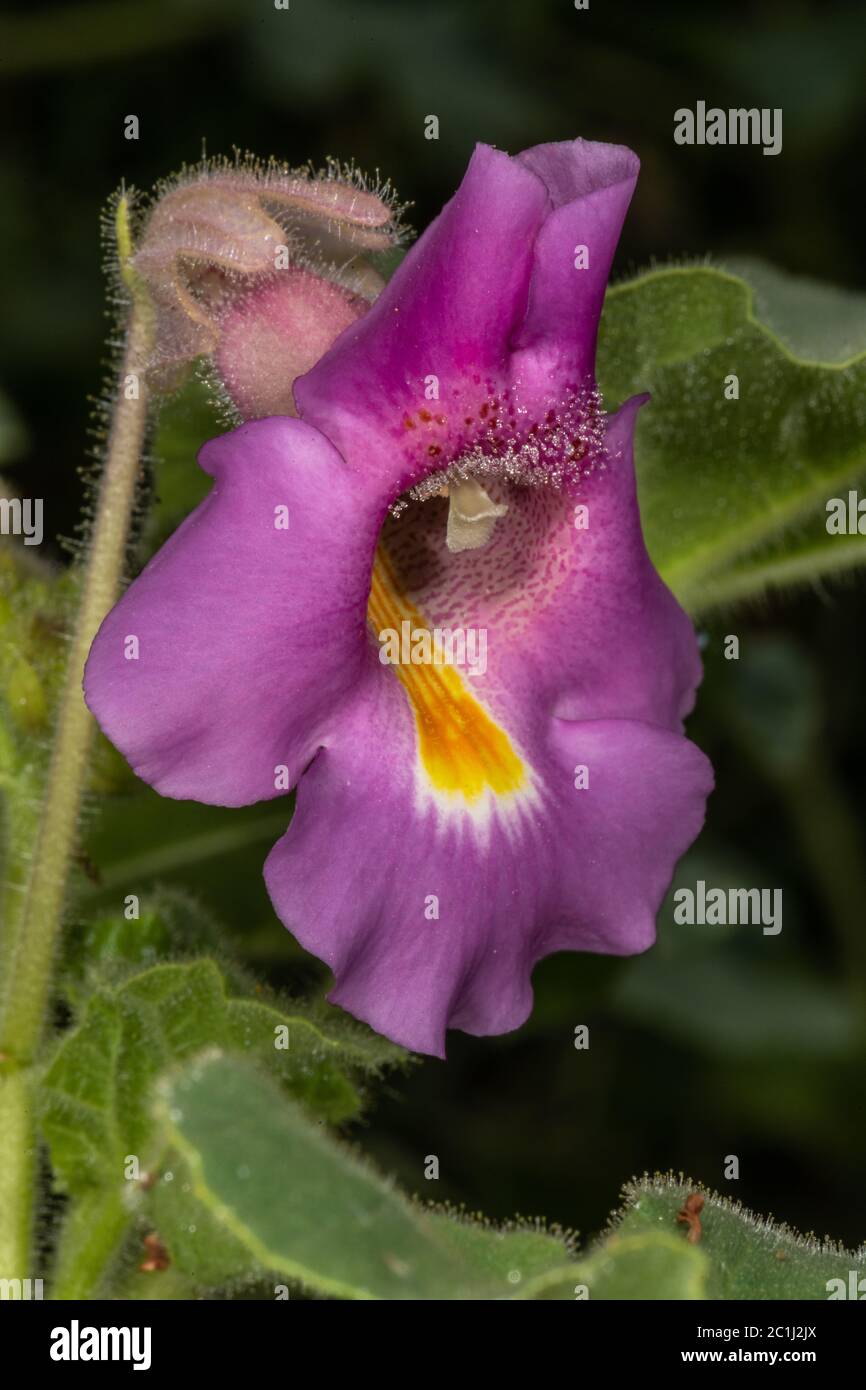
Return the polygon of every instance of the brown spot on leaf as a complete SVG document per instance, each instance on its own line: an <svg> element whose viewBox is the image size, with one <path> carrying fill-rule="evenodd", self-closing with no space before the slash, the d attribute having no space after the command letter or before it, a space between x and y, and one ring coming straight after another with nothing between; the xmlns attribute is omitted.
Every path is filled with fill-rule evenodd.
<svg viewBox="0 0 866 1390"><path fill-rule="evenodd" d="M705 1200L703 1195L695 1192L688 1195L683 1207L677 1214L677 1222L687 1224L689 1228L686 1239L690 1243L698 1243L702 1235L702 1229L700 1214L704 1206Z"/></svg>
<svg viewBox="0 0 866 1390"><path fill-rule="evenodd" d="M156 1232L151 1232L143 1237L142 1241L147 1257L139 1266L140 1272L156 1272L165 1270L170 1266L171 1260L167 1249Z"/></svg>

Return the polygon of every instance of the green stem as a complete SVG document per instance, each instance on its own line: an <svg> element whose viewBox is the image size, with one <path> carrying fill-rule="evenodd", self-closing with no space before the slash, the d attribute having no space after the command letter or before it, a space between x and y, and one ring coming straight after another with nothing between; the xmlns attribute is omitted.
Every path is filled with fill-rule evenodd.
<svg viewBox="0 0 866 1390"><path fill-rule="evenodd" d="M31 1106L31 1092L28 1073L20 1069L7 1070L4 1065L0 1070L0 1278L23 1279L36 1277L36 1272L30 1262L33 1205L32 1196L36 1162L36 1143Z"/></svg>
<svg viewBox="0 0 866 1390"><path fill-rule="evenodd" d="M2 1032L3 1048L21 1063L30 1063L40 1040L51 979L51 969L63 908L68 874L75 848L77 827L93 732L93 720L84 702L81 686L84 665L95 634L115 600L123 572L129 526L147 420L147 392L142 379L150 335L149 317L133 310L122 375L136 374L140 382L138 399L119 398L112 423L91 546L86 567L82 597L69 654L39 834L30 871L11 970Z"/></svg>
<svg viewBox="0 0 866 1390"><path fill-rule="evenodd" d="M130 1217L121 1192L116 1188L88 1193L76 1200L67 1217L59 1245L51 1295L54 1300L82 1300L96 1298L108 1268L117 1253L124 1236Z"/></svg>
<svg viewBox="0 0 866 1390"><path fill-rule="evenodd" d="M31 1095L26 1074L36 1057L49 1007L53 966L62 919L94 726L82 697L81 682L86 657L99 626L115 600L123 573L129 529L147 423L148 397L143 376L152 340L153 318L147 301L126 265L131 249L128 202L124 196L117 205L117 249L125 281L132 292L128 331L117 397L111 422L90 547L84 572L81 601L70 646L40 824L16 929L6 948L11 950L0 1031L0 1074L4 1080L0 1129L4 1134L2 1197L0 1204L0 1277L13 1277L8 1270L27 1267L36 1178L36 1143ZM130 399L123 385L132 373L138 380L138 390ZM9 1166L4 1153L13 1135L17 1156Z"/></svg>

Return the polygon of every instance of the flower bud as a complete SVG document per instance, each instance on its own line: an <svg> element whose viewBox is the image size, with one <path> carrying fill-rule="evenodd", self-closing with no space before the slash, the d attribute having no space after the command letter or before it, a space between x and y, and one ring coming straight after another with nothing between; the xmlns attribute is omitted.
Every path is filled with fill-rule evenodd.
<svg viewBox="0 0 866 1390"><path fill-rule="evenodd" d="M343 329L365 311L384 283L367 257L396 245L400 238L399 212L388 187L371 192L356 173L332 163L324 172L294 171L275 163L204 161L157 194L129 264L148 292L155 315L154 347L148 366L148 381L159 390L178 385L188 365L197 357L209 356L235 408L245 417L294 412L291 383L314 364Z"/></svg>
<svg viewBox="0 0 866 1390"><path fill-rule="evenodd" d="M308 370L323 356L337 336L368 308L368 300L306 269L290 268L275 279L265 280L219 315L219 341L213 359L218 377L244 420L282 414L296 414L291 390L293 381Z"/></svg>

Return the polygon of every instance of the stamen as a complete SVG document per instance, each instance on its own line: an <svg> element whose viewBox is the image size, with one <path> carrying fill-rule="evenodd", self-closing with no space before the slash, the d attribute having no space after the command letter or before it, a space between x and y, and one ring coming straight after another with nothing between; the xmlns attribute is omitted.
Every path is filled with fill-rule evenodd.
<svg viewBox="0 0 866 1390"><path fill-rule="evenodd" d="M443 465L432 472L422 471L420 479L390 506L391 516L398 517L410 501L425 501L469 480L496 478L512 486L562 488L577 484L597 468L604 468L605 419L598 387L571 385L561 389L545 410L535 405L531 416L519 402L519 393L507 390L497 395L492 382L486 384L489 397L475 414L464 417L469 434L431 444L421 439L424 459L443 456ZM432 432L431 437L438 438L436 427L446 423L445 418L420 411L416 418L406 416L404 428Z"/></svg>
<svg viewBox="0 0 866 1390"><path fill-rule="evenodd" d="M465 481L449 485L449 510L446 537L448 549L455 553L479 548L487 544L492 535L497 520L508 512L508 505L494 503L474 477Z"/></svg>

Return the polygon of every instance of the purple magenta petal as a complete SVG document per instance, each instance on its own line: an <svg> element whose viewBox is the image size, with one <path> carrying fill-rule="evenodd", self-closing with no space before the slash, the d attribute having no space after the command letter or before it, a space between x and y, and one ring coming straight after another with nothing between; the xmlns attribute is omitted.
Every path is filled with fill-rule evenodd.
<svg viewBox="0 0 866 1390"><path fill-rule="evenodd" d="M140 774L165 794L235 805L273 795L300 778L295 819L265 865L268 888L279 916L336 974L334 1000L406 1046L442 1056L449 1026L484 1035L517 1027L531 1009L531 968L542 955L564 948L623 954L646 948L674 864L700 828L712 776L706 758L681 735L701 672L693 629L650 563L640 529L632 454L637 398L602 426L591 379L597 322L610 263L638 168L630 151L580 141L531 149L515 160L481 145L459 191L409 256L379 300L294 387L304 424L270 418L207 446L201 461L217 480L210 496L150 564L100 629L86 670L86 696L103 727ZM423 626L484 634L485 663L473 673L398 671L378 660L376 635L406 614ZM498 519L483 548L449 551L441 471L456 462L481 475ZM432 473L431 484L381 527L389 502ZM288 509L288 531L273 524L280 507ZM590 251L586 269L574 263L580 245Z"/></svg>
<svg viewBox="0 0 866 1390"><path fill-rule="evenodd" d="M499 418L492 447L520 446L531 424L540 424L557 400L591 385L598 318L610 264L637 174L638 159L625 148L578 141L538 147L515 159L479 144L459 191L408 255L370 312L339 338L330 352L294 386L299 413L326 433L358 468L389 470L393 496L484 442L489 449L489 421ZM589 267L575 268L576 245L588 245Z"/></svg>
<svg viewBox="0 0 866 1390"><path fill-rule="evenodd" d="M163 547L104 621L92 648L85 672L85 696L101 727L141 776L164 795L235 806L275 796L296 781L318 747L327 740L334 718L371 655L365 624L370 568L378 527L375 505L326 438L302 422L276 418L249 424L206 445L199 456L202 467L216 478L212 492ZM131 637L137 639L137 659L127 658Z"/></svg>
<svg viewBox="0 0 866 1390"><path fill-rule="evenodd" d="M514 341L514 349L537 348L542 344L550 345L556 355L577 345L579 352L574 364L578 374L593 373L597 328L614 253L639 173L639 159L627 147L577 140L570 142L540 145L524 152L516 158L544 182L555 208L537 235L527 313Z"/></svg>
<svg viewBox="0 0 866 1390"><path fill-rule="evenodd" d="M447 1027L481 1035L506 1032L521 1025L532 1008L531 969L539 957L566 948L620 954L646 949L653 939L654 919L676 861L699 830L712 778L706 758L683 737L642 723L617 721L549 725L547 750L537 749L535 763L545 785L540 804L480 823L419 807L413 790L414 734L396 687L371 686L336 745L321 753L301 783L293 824L268 858L264 876L276 911L304 946L327 962L337 978L330 1000L410 1049L444 1057ZM590 788L574 790L574 766L579 761L590 767Z"/></svg>
<svg viewBox="0 0 866 1390"><path fill-rule="evenodd" d="M503 799L491 792L473 807L458 794L436 794L420 759L416 717L392 667L370 670L342 727L302 780L294 822L266 864L266 881L277 911L304 946L328 962L338 981L331 999L407 1046L442 1056L446 1028L490 1034L519 1026L531 1007L530 969L543 954L566 948L625 954L645 949L653 940L655 916L678 858L698 833L712 779L709 762L679 731L701 673L691 624L650 564L641 536L631 442L640 397L609 420L606 464L590 474L576 495L513 488L510 510L483 551L451 555L444 544L443 503L424 503L386 529L392 572L402 591L434 627L485 630L488 668L463 682L505 734L529 771L531 786ZM588 529L574 528L575 496L589 509ZM436 919L424 916L431 895L436 898Z"/></svg>
<svg viewBox="0 0 866 1390"><path fill-rule="evenodd" d="M409 253L369 313L340 337L324 359L295 383L295 397L301 417L320 427L359 468L386 470L398 480L403 447L417 444L419 433L407 434L406 422L423 411L433 419L445 411L448 424L435 431L435 447L444 455L463 436L465 415L483 405L487 378L500 379L507 368L510 336L525 313L535 237L551 205L542 180L505 154L484 145L478 145L459 190Z"/></svg>

